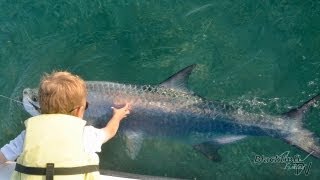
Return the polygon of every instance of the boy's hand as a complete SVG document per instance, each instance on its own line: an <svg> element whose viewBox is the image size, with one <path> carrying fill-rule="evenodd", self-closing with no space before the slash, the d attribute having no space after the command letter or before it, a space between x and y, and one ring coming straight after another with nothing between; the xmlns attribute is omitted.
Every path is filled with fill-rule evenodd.
<svg viewBox="0 0 320 180"><path fill-rule="evenodd" d="M131 108L131 104L129 103L125 103L127 104L124 107L120 108L111 107L113 110L113 116L107 124L103 129L105 133L106 137L104 140L104 142L108 141L110 139L115 136L116 133L119 127L119 125L122 119L123 119L129 115L130 113Z"/></svg>
<svg viewBox="0 0 320 180"><path fill-rule="evenodd" d="M125 103L127 104L123 107L118 109L113 107L111 107L113 110L113 115L114 113L113 117L118 119L121 120L128 116L130 113L131 108L131 104L129 103Z"/></svg>

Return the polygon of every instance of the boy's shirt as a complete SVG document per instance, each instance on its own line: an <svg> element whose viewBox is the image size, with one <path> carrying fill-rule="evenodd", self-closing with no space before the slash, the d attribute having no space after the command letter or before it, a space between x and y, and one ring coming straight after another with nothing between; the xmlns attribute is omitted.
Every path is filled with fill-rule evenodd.
<svg viewBox="0 0 320 180"><path fill-rule="evenodd" d="M104 140L110 138L107 138L105 132L101 129L94 128L93 126L85 126L84 129L83 136L84 150L85 152L90 153L101 152L101 147L104 142ZM25 135L25 131L22 131L15 139L11 140L9 144L7 144L1 148L1 151L8 161L13 161L17 159L22 152L23 150Z"/></svg>

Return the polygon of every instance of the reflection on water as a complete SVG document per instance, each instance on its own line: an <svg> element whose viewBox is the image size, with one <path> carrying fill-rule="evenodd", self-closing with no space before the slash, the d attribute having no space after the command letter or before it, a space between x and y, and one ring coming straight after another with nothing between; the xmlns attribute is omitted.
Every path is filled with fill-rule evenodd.
<svg viewBox="0 0 320 180"><path fill-rule="evenodd" d="M320 3L311 0L301 1L237 1L225 0L209 1L205 0L197 1L139 1L101 1L42 1L28 0L21 2L0 2L0 63L2 68L0 72L0 94L19 100L24 87L37 87L41 74L56 69L65 69L78 74L87 80L102 80L136 84L157 84L177 70L194 63L198 65L190 80L190 88L198 94L209 99L222 101L251 112L279 114L299 105L312 96L320 92L319 72L320 68L319 33L319 18ZM103 146L103 151L100 155L102 168L136 173L184 178L211 179L260 179L299 179L304 178L315 179L320 175L318 158L307 158L312 164L309 176L301 175L297 176L291 171L283 170L283 164L267 164L255 165L248 159L254 153L270 157L289 150L293 154L299 154L303 157L304 153L280 141L265 137L251 138L222 148L219 153L223 155L223 161L218 163L211 162L202 155L195 152L190 146L172 141L148 139L143 143L141 151L136 160L131 160L125 153L125 146L121 139L117 137ZM28 116L18 103L0 97L1 146L14 137L23 129L23 122ZM318 119L320 114L319 105L306 117L305 126L320 136Z"/></svg>

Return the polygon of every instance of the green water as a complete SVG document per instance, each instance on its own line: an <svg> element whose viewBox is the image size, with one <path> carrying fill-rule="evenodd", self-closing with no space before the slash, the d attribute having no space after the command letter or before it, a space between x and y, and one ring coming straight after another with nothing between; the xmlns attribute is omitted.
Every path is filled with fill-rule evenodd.
<svg viewBox="0 0 320 180"><path fill-rule="evenodd" d="M55 69L64 69L80 75L87 80L101 80L137 84L157 84L183 67L194 63L198 64L190 80L190 88L198 94L209 99L222 101L251 112L279 114L299 105L320 91L320 1L308 0L197 0L94 0L90 1L76 0L63 1L59 0L20 0L11 1L0 0L0 94L19 99L24 87L36 87L42 74ZM305 162L312 163L309 175L295 175L295 170L286 170L284 164L276 163L256 164L252 163L254 154L269 156L275 156L289 150L291 156L298 154L305 158L307 154L279 140L266 137L251 137L243 141L223 147L219 152L224 160L217 163L209 160L185 144L157 139L148 139L143 143L141 151L135 160L131 160L124 151L125 145L118 137L103 145L103 151L100 155L102 168L142 174L192 179L320 179L320 160L312 157L307 158ZM0 147L17 135L23 128L23 122L28 116L20 105L0 98ZM304 125L320 138L320 108L318 103L307 116Z"/></svg>

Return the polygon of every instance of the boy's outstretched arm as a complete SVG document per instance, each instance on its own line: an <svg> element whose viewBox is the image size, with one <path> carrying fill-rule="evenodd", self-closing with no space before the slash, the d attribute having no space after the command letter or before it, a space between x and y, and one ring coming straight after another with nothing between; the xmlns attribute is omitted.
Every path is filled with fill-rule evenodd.
<svg viewBox="0 0 320 180"><path fill-rule="evenodd" d="M7 162L7 160L1 151L0 152L0 165L6 162Z"/></svg>
<svg viewBox="0 0 320 180"><path fill-rule="evenodd" d="M113 111L113 116L107 124L103 129L105 133L106 137L104 141L105 142L109 140L110 139L115 136L116 132L118 131L119 125L122 119L123 119L129 115L130 113L130 108L131 108L129 103L125 103L127 104L123 107L119 109L112 107Z"/></svg>

